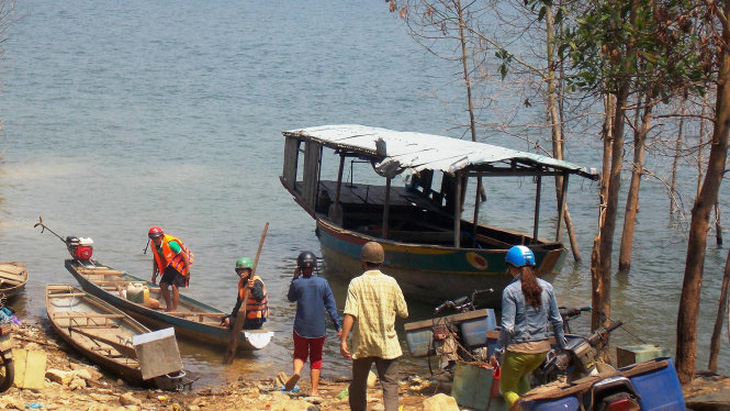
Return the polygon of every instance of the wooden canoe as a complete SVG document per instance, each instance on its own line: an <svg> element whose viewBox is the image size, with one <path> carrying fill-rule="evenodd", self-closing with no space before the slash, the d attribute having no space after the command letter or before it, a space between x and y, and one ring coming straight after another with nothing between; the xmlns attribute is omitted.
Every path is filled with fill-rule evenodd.
<svg viewBox="0 0 730 411"><path fill-rule="evenodd" d="M121 377L132 385L153 385L158 382L157 379L144 380L133 342L135 336L151 332L149 329L110 304L76 287L60 284L48 284L46 288L46 309L51 325L61 338L83 355L103 368Z"/></svg>
<svg viewBox="0 0 730 411"><path fill-rule="evenodd" d="M28 280L28 274L26 266L22 262L14 261L8 262L0 262L0 299L7 300L17 296L24 288Z"/></svg>
<svg viewBox="0 0 730 411"><path fill-rule="evenodd" d="M82 261L67 259L65 263L66 268L76 279L84 290L108 302L154 330L171 326L175 328L176 335L193 342L206 344L224 349L229 345L231 329L220 325L221 319L227 314L220 310L186 296L181 293L177 312L171 313L128 300L124 295L129 283L141 283L149 289L149 298L161 300L160 290L158 286L134 276L94 261ZM265 329L257 330L240 330L238 350L243 351L259 350L268 345L274 333Z"/></svg>

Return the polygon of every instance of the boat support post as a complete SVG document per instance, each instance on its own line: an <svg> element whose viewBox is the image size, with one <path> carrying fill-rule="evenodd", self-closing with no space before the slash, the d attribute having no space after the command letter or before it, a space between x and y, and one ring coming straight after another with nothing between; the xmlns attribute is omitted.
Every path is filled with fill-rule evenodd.
<svg viewBox="0 0 730 411"><path fill-rule="evenodd" d="M340 201L342 182L343 175L343 171L345 163L346 156L344 154L340 154L340 160L339 164L337 181L335 197L334 206L333 212L338 213L340 206Z"/></svg>
<svg viewBox="0 0 730 411"><path fill-rule="evenodd" d="M392 178L386 177L385 199L384 204L383 216L382 225L382 236L384 239L387 238L389 229L388 225L389 219L390 195Z"/></svg>
<svg viewBox="0 0 730 411"><path fill-rule="evenodd" d="M557 222L556 229L556 242L561 242L562 238L562 225L565 213L566 200L567 196L568 181L569 173L564 172L562 178L562 184L560 197L559 197Z"/></svg>
<svg viewBox="0 0 730 411"><path fill-rule="evenodd" d="M537 177L536 197L535 202L535 206L534 225L532 242L537 244L538 238L539 214L540 210L541 188L541 177L539 174Z"/></svg>
<svg viewBox="0 0 730 411"><path fill-rule="evenodd" d="M475 200L474 210L473 217L473 229L472 233L473 242L472 247L476 248L478 243L477 240L478 223L480 203L483 184L481 176L477 177L477 182Z"/></svg>
<svg viewBox="0 0 730 411"><path fill-rule="evenodd" d="M460 173L455 173L455 185L454 202L453 200L454 208L453 212L454 214L453 221L454 219L454 248L461 248L460 240L461 236L460 232L461 222L461 213L462 205L461 201L459 201L462 197L462 179Z"/></svg>

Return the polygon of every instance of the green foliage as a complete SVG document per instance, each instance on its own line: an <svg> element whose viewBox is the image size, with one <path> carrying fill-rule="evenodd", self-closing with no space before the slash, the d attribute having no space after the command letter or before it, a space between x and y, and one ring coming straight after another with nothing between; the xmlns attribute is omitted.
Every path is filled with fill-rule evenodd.
<svg viewBox="0 0 730 411"><path fill-rule="evenodd" d="M573 71L568 83L572 88L591 92L616 93L621 86L626 85L634 92L648 92L667 102L676 90L688 88L700 93L704 90L702 82L708 79L709 73L703 66L701 49L698 45L699 40L694 29L692 9L688 7L689 3L681 0L670 0L650 2L623 0L590 1L588 8L575 21L575 25L567 29L558 46L559 57L571 59Z"/></svg>

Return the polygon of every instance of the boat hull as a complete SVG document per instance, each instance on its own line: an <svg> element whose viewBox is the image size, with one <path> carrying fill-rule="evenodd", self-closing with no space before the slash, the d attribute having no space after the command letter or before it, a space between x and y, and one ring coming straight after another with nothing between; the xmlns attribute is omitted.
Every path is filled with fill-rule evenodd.
<svg viewBox="0 0 730 411"><path fill-rule="evenodd" d="M180 304L196 307L198 315L182 316L172 315L157 309L152 309L144 305L127 300L115 292L110 292L95 282L91 280L91 276L83 274L82 270L90 268L88 263L82 264L76 260L66 260L65 264L67 269L76 279L84 290L108 302L154 330L174 326L177 335L182 338L223 348L227 347L230 341L230 328L219 325L220 319L225 313L217 309L180 294ZM273 336L273 332L261 328L261 330L242 330L238 340L238 350L245 351L252 351L264 348L270 341ZM124 272L119 281L141 283L153 288L157 286ZM93 267L108 267L96 263Z"/></svg>
<svg viewBox="0 0 730 411"><path fill-rule="evenodd" d="M22 262L14 261L8 262L0 262L0 299L9 300L14 298L22 292L28 280L28 274L26 266Z"/></svg>
<svg viewBox="0 0 730 411"><path fill-rule="evenodd" d="M481 293L479 303L485 307L499 308L501 304L501 290L512 281L512 277L506 273L505 256L508 249L487 249L459 248L402 243L365 235L352 231L342 229L327 221L318 218L317 223L317 232L328 273L345 279L350 279L361 274L362 269L359 257L362 246L369 241L377 241L383 246L386 256L383 271L397 280L405 295L413 299L430 304L438 304L444 301L470 295L475 290L494 289L493 293ZM534 248L538 275L549 280L561 269L565 256L565 247L543 250Z"/></svg>
<svg viewBox="0 0 730 411"><path fill-rule="evenodd" d="M128 316L99 298L91 296L71 286L63 285L47 285L46 298L47 315L53 328L59 336L76 350L103 368L121 377L132 385L152 385L152 381L144 381L136 359L122 356L111 356L103 355L104 350L93 350L89 348L90 339L86 338L83 334L70 331L73 325L82 322L78 320L72 320L67 316L74 315L80 317L86 313L90 315L109 316L117 315L108 329L113 330L113 334L109 337L121 342L131 341L133 336L150 332L150 330ZM99 327L95 326L94 330L98 333ZM105 319L99 318L105 321L110 321Z"/></svg>

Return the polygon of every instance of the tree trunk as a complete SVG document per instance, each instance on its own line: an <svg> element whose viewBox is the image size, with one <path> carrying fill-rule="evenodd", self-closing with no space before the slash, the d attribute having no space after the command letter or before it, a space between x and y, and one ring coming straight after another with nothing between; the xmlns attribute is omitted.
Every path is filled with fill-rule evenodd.
<svg viewBox="0 0 730 411"><path fill-rule="evenodd" d="M611 259L613 242L617 218L618 201L620 185L620 175L622 167L622 159L624 136L624 123L623 119L628 93L628 84L624 84L620 88L616 98L615 116L613 122L613 137L611 157L611 166L607 188L606 207L603 224L600 230L600 246L598 272L598 278L603 292L599 299L599 304L594 307L603 318L596 323L591 324L597 329L608 324L610 313Z"/></svg>
<svg viewBox="0 0 730 411"><path fill-rule="evenodd" d="M639 208L639 192L641 179L643 172L644 156L646 145L646 141L652 120L652 112L651 93L647 93L644 103L643 112L641 119L641 125L635 128L634 139L634 155L632 169L632 175L626 202L623 231L619 254L619 264L618 271L624 273L628 273L630 269L633 239L634 235L636 218Z"/></svg>
<svg viewBox="0 0 730 411"><path fill-rule="evenodd" d="M718 246L722 246L723 244L722 223L721 218L721 210L719 204L720 203L716 203L714 209L715 207L715 217L716 243Z"/></svg>
<svg viewBox="0 0 730 411"><path fill-rule="evenodd" d="M726 261L718 306L718 313L714 327L710 347L710 354L708 364L708 369L714 373L717 373L719 351L721 346L721 339L724 319L728 309L728 291L730 280L730 251L726 260Z"/></svg>
<svg viewBox="0 0 730 411"><path fill-rule="evenodd" d="M683 137L684 125L684 120L686 97L680 108L680 117L677 138L675 144L675 148L672 165L670 189L670 218L674 218L674 213L677 208L676 195L676 191L677 171L680 155Z"/></svg>
<svg viewBox="0 0 730 411"><path fill-rule="evenodd" d="M617 109L616 96L609 94L606 98L606 113L603 128L603 149L602 168L599 192L599 219L598 223L599 231L598 237L594 241L591 259L592 289L592 304L593 308L591 316L591 332L599 329L607 318L602 314L604 309L610 310L610 275L607 279L603 274L601 253L606 215L610 176L612 154L614 145L614 125Z"/></svg>
<svg viewBox="0 0 730 411"><path fill-rule="evenodd" d="M697 340L697 319L698 315L708 229L711 210L716 203L720 186L726 165L728 145L728 133L730 129L730 71L730 51L726 48L722 48L718 58L720 62L718 71L715 119L710 152L703 184L692 210L684 278L678 313L677 328L676 366L680 382L684 384L691 382L695 376ZM730 26L723 26L722 38L726 44L730 43ZM730 2L724 4L724 15L730 15Z"/></svg>
<svg viewBox="0 0 730 411"><path fill-rule="evenodd" d="M547 108L551 129L552 145L553 157L559 160L564 160L564 141L562 129L562 122L559 115L554 58L554 21L551 7L546 6L546 23L547 49L546 53L547 59ZM575 261L580 261L581 257L577 242L575 238L575 234L566 199L566 201L563 217L571 246L571 248ZM562 176L555 176L556 198L559 203L562 196L563 180Z"/></svg>

